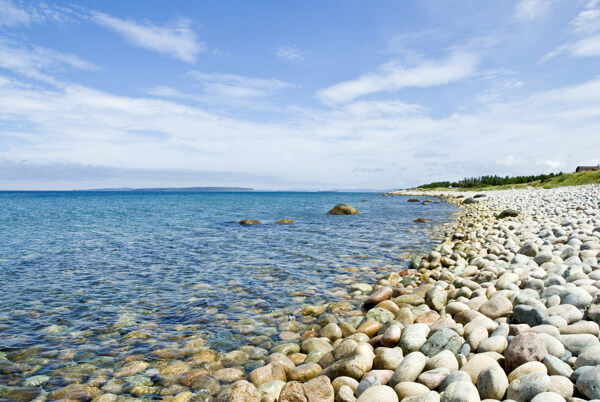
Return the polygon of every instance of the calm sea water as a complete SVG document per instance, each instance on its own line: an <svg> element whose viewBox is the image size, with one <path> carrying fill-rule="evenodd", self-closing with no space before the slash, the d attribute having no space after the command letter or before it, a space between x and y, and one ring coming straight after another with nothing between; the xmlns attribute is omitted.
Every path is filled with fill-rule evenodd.
<svg viewBox="0 0 600 402"><path fill-rule="evenodd" d="M367 193L185 193L70 192L0 192L0 362L0 384L15 384L28 376L54 373L65 365L89 361L99 367L117 367L115 361L128 353L146 354L160 347L176 347L178 342L191 334L203 333L209 347L226 352L244 344L250 336L274 334L276 313L293 314L304 303L335 302L350 280L373 280L374 271L367 268L406 264L407 254L429 249L434 226L448 220L455 207L447 204L406 203L406 197L388 197ZM362 212L356 216L330 216L325 213L339 202L352 204ZM259 219L263 225L246 227L235 223L242 219ZM273 222L282 218L293 218L293 225L278 225ZM422 216L430 223L420 225L411 221Z"/></svg>

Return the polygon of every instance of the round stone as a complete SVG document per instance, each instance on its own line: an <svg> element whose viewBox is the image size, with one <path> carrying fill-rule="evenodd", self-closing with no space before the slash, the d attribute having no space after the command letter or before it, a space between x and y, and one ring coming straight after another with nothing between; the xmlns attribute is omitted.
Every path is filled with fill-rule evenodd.
<svg viewBox="0 0 600 402"><path fill-rule="evenodd" d="M487 317L493 320L506 315L513 309L512 303L506 297L496 296L498 297L493 297L479 307L478 311L483 314Z"/></svg>
<svg viewBox="0 0 600 402"><path fill-rule="evenodd" d="M394 388L395 392L400 400L403 400L404 398L408 398L421 395L426 393L430 391L425 385L415 382L399 382Z"/></svg>
<svg viewBox="0 0 600 402"><path fill-rule="evenodd" d="M511 382L507 392L507 398L519 401L528 401L538 394L548 391L551 384L551 381L549 376L543 373L535 372L534 373L528 374Z"/></svg>
<svg viewBox="0 0 600 402"><path fill-rule="evenodd" d="M412 352L405 357L397 368L389 382L390 386L394 387L401 382L414 382L425 366L428 358L420 352Z"/></svg>
<svg viewBox="0 0 600 402"><path fill-rule="evenodd" d="M469 382L462 381L458 381L450 384L445 390L442 397L441 402L479 402L481 401L478 390L473 383Z"/></svg>
<svg viewBox="0 0 600 402"><path fill-rule="evenodd" d="M359 396L357 401L361 401L365 402L369 401L376 402L384 402L388 401L393 402L398 402L398 397L393 389L387 386L383 385L375 385L365 389Z"/></svg>
<svg viewBox="0 0 600 402"><path fill-rule="evenodd" d="M448 350L455 354L457 354L465 340L453 330L449 328L441 328L431 335L419 350L428 357L431 357L445 350Z"/></svg>
<svg viewBox="0 0 600 402"><path fill-rule="evenodd" d="M477 388L481 397L485 399L494 399L501 400L509 386L509 380L501 367L497 365L491 365L479 373L477 380Z"/></svg>
<svg viewBox="0 0 600 402"><path fill-rule="evenodd" d="M548 352L544 340L540 335L530 332L525 332L514 337L509 343L504 353L506 369L510 372L520 365L530 361L541 361Z"/></svg>
<svg viewBox="0 0 600 402"><path fill-rule="evenodd" d="M576 384L578 389L581 394L590 399L600 399L600 366L596 366L582 374L578 377Z"/></svg>

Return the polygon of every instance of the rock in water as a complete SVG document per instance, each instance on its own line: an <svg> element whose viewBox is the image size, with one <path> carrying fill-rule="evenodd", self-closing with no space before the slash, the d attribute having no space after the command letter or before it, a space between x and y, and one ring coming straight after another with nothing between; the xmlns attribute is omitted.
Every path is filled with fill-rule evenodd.
<svg viewBox="0 0 600 402"><path fill-rule="evenodd" d="M251 220L245 219L240 221L239 220L239 224L244 225L258 225L262 223L261 221L255 220Z"/></svg>
<svg viewBox="0 0 600 402"><path fill-rule="evenodd" d="M345 204L338 204L332 208L328 213L328 214L335 215L354 215L359 214L359 211L355 208L349 205Z"/></svg>
<svg viewBox="0 0 600 402"><path fill-rule="evenodd" d="M294 223L294 220L287 218L283 218L285 219L281 219L276 222L278 224L290 224Z"/></svg>
<svg viewBox="0 0 600 402"><path fill-rule="evenodd" d="M418 218L414 220L413 221L413 222L418 223L426 223L427 221L426 219L422 218Z"/></svg>
<svg viewBox="0 0 600 402"><path fill-rule="evenodd" d="M415 198L410 198L412 199L407 200L407 202L420 202L420 200Z"/></svg>

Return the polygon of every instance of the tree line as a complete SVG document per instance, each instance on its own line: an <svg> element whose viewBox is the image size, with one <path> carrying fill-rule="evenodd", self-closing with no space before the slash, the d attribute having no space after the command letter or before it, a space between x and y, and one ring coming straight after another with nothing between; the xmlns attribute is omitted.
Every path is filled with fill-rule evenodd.
<svg viewBox="0 0 600 402"><path fill-rule="evenodd" d="M457 182L443 181L431 183L419 186L419 188L455 187L460 188L469 188L489 186L512 185L532 182L537 181L544 182L556 177L563 175L563 171L558 173L554 173L538 175L518 176L511 177L509 176L503 177L495 175L489 175L477 177L467 178Z"/></svg>

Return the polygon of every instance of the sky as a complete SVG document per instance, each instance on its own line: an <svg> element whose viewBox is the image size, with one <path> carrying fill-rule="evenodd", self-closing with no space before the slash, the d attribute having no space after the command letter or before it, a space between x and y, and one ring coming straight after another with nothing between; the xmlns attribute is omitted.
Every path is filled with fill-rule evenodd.
<svg viewBox="0 0 600 402"><path fill-rule="evenodd" d="M448 0L378 1L337 0L241 1L42 1L0 0L0 190L63 190L112 187L242 186L268 190L313 189L396 189L436 181L493 174L514 175L573 171L579 165L600 164L600 0L452 1Z"/></svg>

